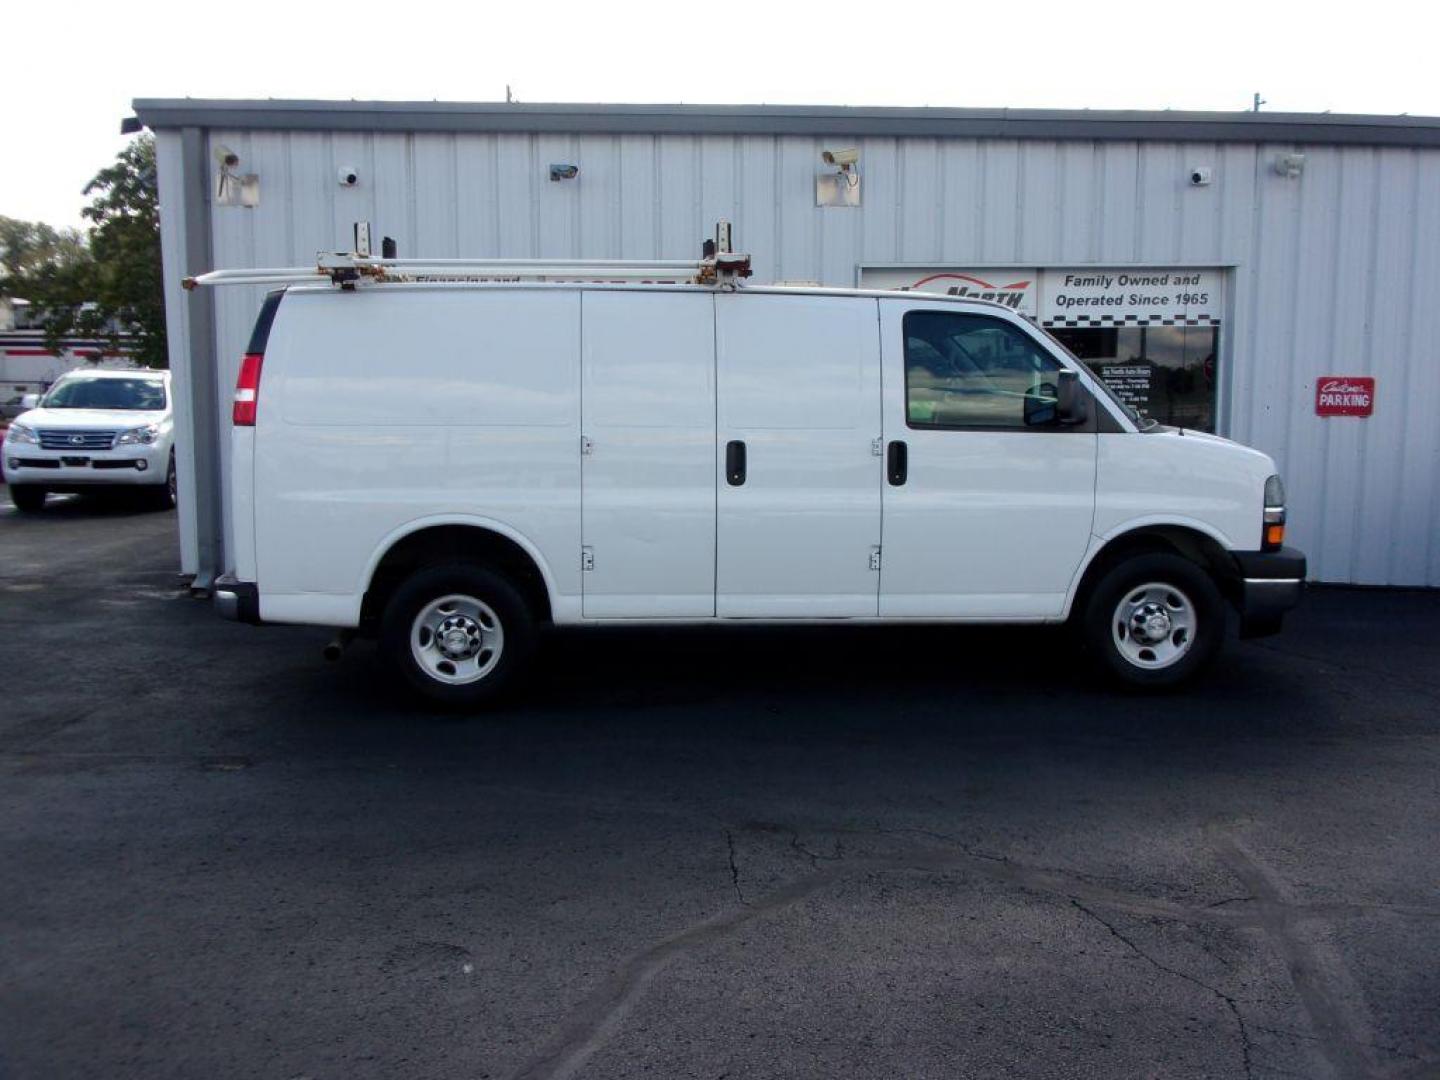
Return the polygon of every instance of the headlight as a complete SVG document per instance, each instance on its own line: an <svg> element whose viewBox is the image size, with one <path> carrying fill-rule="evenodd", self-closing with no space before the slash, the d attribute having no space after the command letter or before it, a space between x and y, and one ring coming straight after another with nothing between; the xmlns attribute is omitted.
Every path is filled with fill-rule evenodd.
<svg viewBox="0 0 1440 1080"><path fill-rule="evenodd" d="M1264 504L1267 509L1283 509L1286 501L1284 484L1280 476L1272 475L1266 480L1264 490Z"/></svg>
<svg viewBox="0 0 1440 1080"><path fill-rule="evenodd" d="M152 444L158 436L158 428L154 424L130 429L122 432L117 440L117 445L136 444Z"/></svg>
<svg viewBox="0 0 1440 1080"><path fill-rule="evenodd" d="M1286 519L1285 494L1283 482L1277 474L1267 478L1264 489L1263 528L1263 536L1262 551L1278 551L1284 546Z"/></svg>
<svg viewBox="0 0 1440 1080"><path fill-rule="evenodd" d="M7 440L19 443L38 444L38 438L34 430L24 424L12 423L9 428Z"/></svg>

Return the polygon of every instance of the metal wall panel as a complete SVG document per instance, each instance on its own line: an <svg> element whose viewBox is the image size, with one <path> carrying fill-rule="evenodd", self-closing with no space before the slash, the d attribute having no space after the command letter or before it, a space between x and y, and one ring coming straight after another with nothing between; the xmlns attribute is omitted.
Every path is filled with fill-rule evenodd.
<svg viewBox="0 0 1440 1080"><path fill-rule="evenodd" d="M403 255L631 258L691 258L722 215L734 221L737 246L754 255L758 282L782 279L853 285L861 264L1029 265L1203 265L1229 267L1227 313L1222 339L1221 431L1275 455L1292 491L1293 541L1308 551L1314 577L1368 584L1440 585L1440 423L1440 304L1440 149L1278 144L924 137L524 132L215 131L211 137L240 153L243 171L261 175L260 207L211 209L217 266L307 263L317 250L349 248L352 221L370 220L374 237L395 236ZM221 415L262 289L226 289L217 299ZM822 148L859 146L863 204L858 209L816 208L813 187ZM1314 380L1332 374L1372 374L1379 381L1374 418L1320 419L1313 412ZM1275 154L1305 152L1303 176L1289 180L1272 171ZM550 163L578 164L576 180L550 182ZM336 181L340 165L356 166L361 182L347 189ZM1209 187L1187 183L1195 165L1215 170Z"/></svg>

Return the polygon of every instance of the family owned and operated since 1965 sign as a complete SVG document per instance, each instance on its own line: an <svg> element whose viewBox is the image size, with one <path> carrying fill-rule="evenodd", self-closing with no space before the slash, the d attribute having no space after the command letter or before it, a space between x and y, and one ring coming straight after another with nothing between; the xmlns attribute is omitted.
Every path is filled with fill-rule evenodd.
<svg viewBox="0 0 1440 1080"><path fill-rule="evenodd" d="M1094 325L1199 325L1220 322L1223 296L1220 271L1193 269L1088 269L1047 271L1043 274L1039 319L1047 325L1079 326Z"/></svg>
<svg viewBox="0 0 1440 1080"><path fill-rule="evenodd" d="M1172 268L1090 268L1060 269L1016 268L984 269L875 267L861 269L860 282L863 287L930 292L998 303L1047 326L1208 325L1220 322L1223 304L1223 272L1216 269Z"/></svg>

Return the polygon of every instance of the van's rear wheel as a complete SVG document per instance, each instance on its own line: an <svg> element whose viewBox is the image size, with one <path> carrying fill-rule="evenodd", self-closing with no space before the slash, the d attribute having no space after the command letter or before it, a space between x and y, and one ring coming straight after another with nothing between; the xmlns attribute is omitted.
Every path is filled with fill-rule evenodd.
<svg viewBox="0 0 1440 1080"><path fill-rule="evenodd" d="M1092 592L1083 616L1086 644L1103 662L1112 675L1129 685L1153 688L1172 686L1187 680L1214 659L1222 642L1225 623L1224 601L1212 578L1203 569L1182 556L1160 553L1130 557L1107 572Z"/></svg>
<svg viewBox="0 0 1440 1080"><path fill-rule="evenodd" d="M534 619L523 597L505 578L483 567L465 564L451 564L420 569L402 583L391 598L382 617L380 645L383 654L410 686L435 703L457 708L482 705L501 695L531 655L535 637Z"/></svg>

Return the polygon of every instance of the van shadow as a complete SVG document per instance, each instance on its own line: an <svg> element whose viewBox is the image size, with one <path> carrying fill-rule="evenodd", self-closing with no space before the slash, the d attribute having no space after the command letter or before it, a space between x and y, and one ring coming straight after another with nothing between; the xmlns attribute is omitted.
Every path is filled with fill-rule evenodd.
<svg viewBox="0 0 1440 1080"><path fill-rule="evenodd" d="M1311 731L1326 723L1333 707L1310 684L1252 647L1231 639L1219 664L1187 687L1164 693L1138 693L1111 685L1062 628L888 627L801 627L621 629L553 631L544 639L533 669L506 704L470 716L428 712L391 683L368 643L359 643L309 687L306 715L321 728L343 727L351 738L374 738L384 745L398 723L412 740L405 753L447 752L470 741L606 737L681 740L697 735L824 743L859 738L910 741L1001 738L1213 741Z"/></svg>

